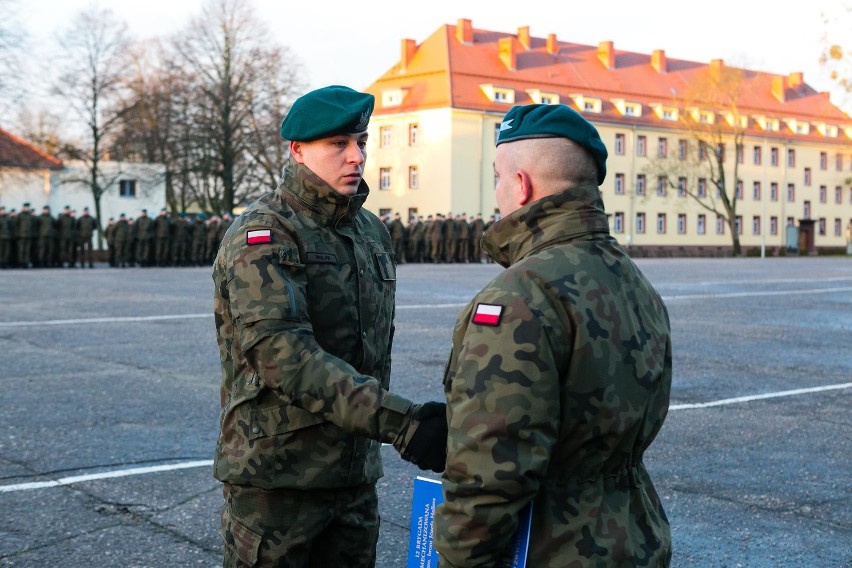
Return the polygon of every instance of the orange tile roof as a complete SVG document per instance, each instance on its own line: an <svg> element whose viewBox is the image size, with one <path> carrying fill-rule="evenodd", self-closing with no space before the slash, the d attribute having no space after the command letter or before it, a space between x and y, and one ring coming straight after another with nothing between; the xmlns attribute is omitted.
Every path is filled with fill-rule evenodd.
<svg viewBox="0 0 852 568"><path fill-rule="evenodd" d="M50 155L31 144L0 128L0 167L10 167L28 169L46 169L57 170L63 167L61 160Z"/></svg>
<svg viewBox="0 0 852 568"><path fill-rule="evenodd" d="M676 94L682 95L719 61L708 64L669 58L662 52L649 55L612 49L615 66L609 69L598 58L599 47L558 41L554 35L547 39L529 36L527 48L519 33L515 34L473 29L470 20L461 19L458 25L444 25L414 49L406 61L404 42L401 60L366 89L377 97L376 115L411 112L416 110L451 107L504 114L509 108L505 103L490 101L479 85L488 83L515 90L515 104L534 103L525 90L535 89L560 95L560 102L571 104L571 94L602 98L602 112L587 115L594 123L631 123L669 127L677 125L658 118L647 105L655 103L674 107ZM841 128L852 126L849 116L830 103L828 93L819 93L805 83L800 73L787 76L742 69L745 83L740 91L738 105L740 113L831 124ZM641 117L624 117L610 101L619 98L644 105ZM399 88L406 92L401 105L383 108L381 102L382 91ZM516 55L515 70L509 68L500 55L500 40L510 41ZM808 135L796 134L797 139L818 139L822 142L848 143L848 138L842 134L834 139L824 137L813 128ZM770 138L791 136L791 131L768 132L752 124L746 133ZM786 85L783 102L773 94L773 82ZM666 72L658 72L651 62L661 55L665 58ZM463 43L458 39L466 30L472 42ZM552 54L548 49L549 40L555 47Z"/></svg>

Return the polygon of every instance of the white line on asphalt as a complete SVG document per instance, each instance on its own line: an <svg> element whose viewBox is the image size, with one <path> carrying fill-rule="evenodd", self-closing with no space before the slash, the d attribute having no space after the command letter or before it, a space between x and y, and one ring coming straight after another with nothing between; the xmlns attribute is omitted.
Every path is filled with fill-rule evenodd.
<svg viewBox="0 0 852 568"><path fill-rule="evenodd" d="M167 320L206 318L212 317L212 313L207 313L122 317L112 317L54 320L0 322L0 328L54 325L73 325L101 323L139 322ZM843 292L852 292L852 287L838 287L834 288L806 289L768 291L692 294L680 295L662 295L663 301L674 301L694 299L730 298L743 297L816 294ZM462 308L468 303L447 303L445 304L429 304L397 305L395 310L449 308Z"/></svg>
<svg viewBox="0 0 852 568"><path fill-rule="evenodd" d="M19 484L0 486L0 493L21 491L69 485L80 482L145 474L199 467L208 467L213 465L212 460L200 460L167 465L117 470L64 478L52 481L23 483ZM703 408L748 402L773 398L786 397L825 391L845 389L852 387L852 383L841 384L799 389L725 399L703 403L683 404L671 405L669 410L675 410Z"/></svg>

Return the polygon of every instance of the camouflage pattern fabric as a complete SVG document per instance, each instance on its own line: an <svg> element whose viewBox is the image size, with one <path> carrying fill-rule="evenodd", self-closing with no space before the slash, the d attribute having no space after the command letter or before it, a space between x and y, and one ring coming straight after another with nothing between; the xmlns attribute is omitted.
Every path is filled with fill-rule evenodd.
<svg viewBox="0 0 852 568"><path fill-rule="evenodd" d="M493 567L517 527L517 512L532 500L533 515L528 566L537 568L644 567L669 566L671 551L670 525L641 458L661 428L668 409L672 370L670 327L667 311L659 295L608 232L608 223L597 187L571 189L529 204L491 226L482 239L487 254L508 268L484 288L459 315L444 379L448 405L449 434L447 467L442 479L445 501L436 511L435 542L442 567ZM476 323L479 304L490 304L499 312L497 324Z"/></svg>
<svg viewBox="0 0 852 568"><path fill-rule="evenodd" d="M221 406L221 429L215 456L215 477L224 482L270 488L307 489L351 487L375 482L381 476L380 441L403 445L410 437L412 402L388 392L391 363L396 276L390 236L381 221L361 207L369 191L363 180L356 196L339 196L308 168L290 160L279 189L260 198L234 221L226 233L213 267L215 320L222 367Z"/></svg>
<svg viewBox="0 0 852 568"><path fill-rule="evenodd" d="M225 502L221 517L221 532L225 546L223 567L228 568L327 568L331 567L372 568L375 564L375 553L380 523L376 490L373 484L341 489L299 490L267 490L246 486L225 484L224 488Z"/></svg>

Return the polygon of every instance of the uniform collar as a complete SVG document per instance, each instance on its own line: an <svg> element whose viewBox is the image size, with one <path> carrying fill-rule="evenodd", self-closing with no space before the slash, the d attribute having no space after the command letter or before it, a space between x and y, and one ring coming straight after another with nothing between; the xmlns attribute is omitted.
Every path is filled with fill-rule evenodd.
<svg viewBox="0 0 852 568"><path fill-rule="evenodd" d="M493 224L484 234L482 240L482 247L495 261L506 267L510 266L529 254L553 243L574 240L593 233L609 234L608 222L599 190L596 186L583 186L569 189L540 199L528 204Z"/></svg>
<svg viewBox="0 0 852 568"><path fill-rule="evenodd" d="M350 225L363 205L369 193L369 189L365 181L361 180L356 194L349 196L344 196L337 193L324 181L305 165L295 162L291 156L285 168L279 191L294 196L307 209L323 217L331 224L341 226Z"/></svg>

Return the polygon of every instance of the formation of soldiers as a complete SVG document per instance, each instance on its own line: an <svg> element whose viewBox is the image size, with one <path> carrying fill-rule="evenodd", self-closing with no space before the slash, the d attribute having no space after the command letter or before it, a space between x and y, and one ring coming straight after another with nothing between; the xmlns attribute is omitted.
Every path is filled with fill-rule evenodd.
<svg viewBox="0 0 852 568"><path fill-rule="evenodd" d="M206 216L202 212L191 217L184 214L173 217L165 207L156 217L150 217L144 208L134 220L121 213L118 219L110 218L103 230L108 248L108 261L110 266L122 268L136 266L144 267L159 266L211 266L220 242L233 220L229 214Z"/></svg>
<svg viewBox="0 0 852 568"><path fill-rule="evenodd" d="M7 212L5 206L0 206L0 268L44 268L84 266L93 267L92 237L97 230L97 221L90 213L88 208L84 208L83 213L79 216L67 206L58 217L53 217L48 206L44 206L39 214L32 210L29 203L23 203L20 212L13 208Z"/></svg>
<svg viewBox="0 0 852 568"><path fill-rule="evenodd" d="M399 213L395 213L392 219L388 214L382 217L390 233L398 263L412 262L417 263L470 263L493 262L480 249L480 239L484 231L497 219L493 214L488 221L483 220L482 215L470 216L464 213L454 215L450 212L446 216L440 213L425 218L421 215L411 216L408 225L404 224Z"/></svg>
<svg viewBox="0 0 852 568"><path fill-rule="evenodd" d="M110 218L103 230L107 246L106 259L111 267L187 266L210 266L223 236L233 219L229 214L208 217L201 213L191 217L182 214L175 218L164 207L157 217L149 217L144 208L134 220L122 213L118 219ZM98 229L97 221L87 206L79 216L68 206L55 218L47 205L43 207L41 214L36 215L28 203L24 203L20 211L0 206L0 268L93 268L96 260L92 245L93 238Z"/></svg>

